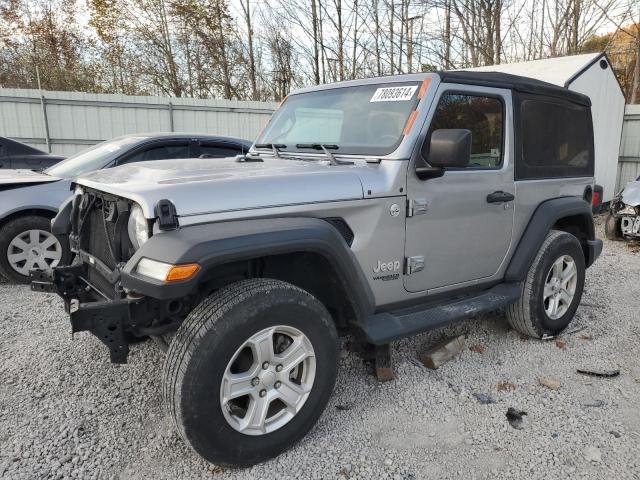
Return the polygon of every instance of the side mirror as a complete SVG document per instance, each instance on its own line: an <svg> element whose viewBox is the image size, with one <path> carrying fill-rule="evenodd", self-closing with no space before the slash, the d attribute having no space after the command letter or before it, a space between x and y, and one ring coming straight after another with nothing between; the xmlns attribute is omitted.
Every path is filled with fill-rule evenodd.
<svg viewBox="0 0 640 480"><path fill-rule="evenodd" d="M446 168L451 167L463 168L468 166L470 161L472 135L470 130L466 129L440 129L432 132L427 160L428 164L434 167Z"/></svg>

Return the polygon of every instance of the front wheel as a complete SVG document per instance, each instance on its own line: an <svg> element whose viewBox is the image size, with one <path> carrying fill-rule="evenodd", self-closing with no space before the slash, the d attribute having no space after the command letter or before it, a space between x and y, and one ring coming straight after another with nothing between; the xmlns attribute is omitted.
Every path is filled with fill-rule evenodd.
<svg viewBox="0 0 640 480"><path fill-rule="evenodd" d="M547 236L530 267L527 277L523 283L520 300L506 308L507 318L512 328L524 334L537 338L557 335L569 325L580 302L584 286L585 274L585 262L583 250L577 238L569 233L552 230Z"/></svg>
<svg viewBox="0 0 640 480"><path fill-rule="evenodd" d="M0 274L12 281L18 283L30 283L29 270L34 269L50 269L60 265L67 265L72 257L67 238L61 239L50 232L50 219L40 216L30 215L13 219L6 223L0 230Z"/></svg>
<svg viewBox="0 0 640 480"><path fill-rule="evenodd" d="M292 446L310 430L326 406L334 386L337 372L338 338L335 326L325 307L310 294L292 285L277 280L253 279L232 284L206 298L191 312L178 331L170 346L165 360L163 383L165 405L183 439L199 454L212 463L236 466L249 466L275 456Z"/></svg>

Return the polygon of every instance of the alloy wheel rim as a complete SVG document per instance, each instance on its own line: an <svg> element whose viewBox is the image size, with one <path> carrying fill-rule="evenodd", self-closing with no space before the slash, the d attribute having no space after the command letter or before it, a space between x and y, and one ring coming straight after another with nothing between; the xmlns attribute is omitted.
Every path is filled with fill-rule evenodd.
<svg viewBox="0 0 640 480"><path fill-rule="evenodd" d="M566 314L571 305L576 292L577 282L577 269L576 264L572 257L568 255L563 255L554 262L549 271L546 277L543 294L543 302L546 314L551 320L557 320Z"/></svg>
<svg viewBox="0 0 640 480"><path fill-rule="evenodd" d="M52 234L44 230L36 229L31 229L20 233L13 238L10 242L7 249L7 259L10 266L18 273L25 276L29 276L29 270L34 268L45 269L49 269L58 265L62 257L62 246L56 237Z"/></svg>
<svg viewBox="0 0 640 480"><path fill-rule="evenodd" d="M220 388L220 403L224 417L231 427L244 434L257 436L270 433L284 426L298 414L308 398L312 388L316 372L316 362L314 349L308 337L299 330L289 326L274 326L259 331L246 340L236 351L225 369Z"/></svg>

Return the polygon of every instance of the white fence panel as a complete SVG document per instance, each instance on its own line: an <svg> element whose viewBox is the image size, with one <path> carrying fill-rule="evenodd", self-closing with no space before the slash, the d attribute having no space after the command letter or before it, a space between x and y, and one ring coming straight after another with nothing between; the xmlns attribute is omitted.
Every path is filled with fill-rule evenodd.
<svg viewBox="0 0 640 480"><path fill-rule="evenodd" d="M264 126L277 106L274 102L235 101L204 99L193 99L94 94L75 92L42 92L42 98L38 90L0 89L0 136L10 137L46 151L69 155L101 141L125 134L151 132L182 132L205 133L232 136L253 140Z"/></svg>

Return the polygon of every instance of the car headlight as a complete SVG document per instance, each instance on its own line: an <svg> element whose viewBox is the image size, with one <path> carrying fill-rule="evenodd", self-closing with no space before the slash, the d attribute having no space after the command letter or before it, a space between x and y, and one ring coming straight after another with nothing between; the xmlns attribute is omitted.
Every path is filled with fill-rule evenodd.
<svg viewBox="0 0 640 480"><path fill-rule="evenodd" d="M136 204L134 204L130 211L128 223L128 234L131 242L135 250L139 249L149 238L149 230L148 223L140 206Z"/></svg>
<svg viewBox="0 0 640 480"><path fill-rule="evenodd" d="M625 205L624 208L623 208L617 212L618 214L627 215L636 215L636 210L633 206L627 205Z"/></svg>

